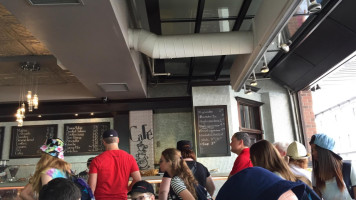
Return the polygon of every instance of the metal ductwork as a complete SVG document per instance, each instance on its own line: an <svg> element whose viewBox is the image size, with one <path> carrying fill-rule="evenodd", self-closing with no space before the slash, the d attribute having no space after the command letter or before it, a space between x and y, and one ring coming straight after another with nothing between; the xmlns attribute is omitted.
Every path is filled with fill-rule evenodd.
<svg viewBox="0 0 356 200"><path fill-rule="evenodd" d="M176 35L160 36L141 29L129 29L129 48L141 52L150 57L156 59L165 59L189 57L218 56L222 55L245 54L252 53L254 45L253 34L251 31L240 31L217 33L202 33L198 34Z"/></svg>

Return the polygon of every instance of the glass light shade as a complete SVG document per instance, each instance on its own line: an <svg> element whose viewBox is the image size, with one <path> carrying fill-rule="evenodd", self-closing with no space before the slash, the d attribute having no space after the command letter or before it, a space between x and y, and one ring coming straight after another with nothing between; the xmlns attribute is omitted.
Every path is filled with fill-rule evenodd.
<svg viewBox="0 0 356 200"><path fill-rule="evenodd" d="M268 66L264 63L263 67L261 69L261 73L265 73L269 72L269 70Z"/></svg>
<svg viewBox="0 0 356 200"><path fill-rule="evenodd" d="M257 84L258 84L256 80L252 80L250 83L251 86L257 86Z"/></svg>
<svg viewBox="0 0 356 200"><path fill-rule="evenodd" d="M30 103L28 102L32 101L32 91L28 91L27 96L27 102Z"/></svg>
<svg viewBox="0 0 356 200"><path fill-rule="evenodd" d="M33 103L34 109L38 109L38 106L39 102L37 94L36 93L33 97L33 101L32 99Z"/></svg>
<svg viewBox="0 0 356 200"><path fill-rule="evenodd" d="M33 111L33 103L32 98L28 103L28 111L31 112Z"/></svg>

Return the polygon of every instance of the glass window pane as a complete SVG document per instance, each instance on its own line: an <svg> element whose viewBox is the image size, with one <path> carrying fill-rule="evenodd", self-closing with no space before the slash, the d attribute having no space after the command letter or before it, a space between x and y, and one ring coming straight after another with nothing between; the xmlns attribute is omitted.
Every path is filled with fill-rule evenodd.
<svg viewBox="0 0 356 200"><path fill-rule="evenodd" d="M256 121L255 123L256 117L254 111L255 109L252 107L250 107L250 120L251 118L250 122L251 126L249 126L253 129L258 129L256 126Z"/></svg>
<svg viewBox="0 0 356 200"><path fill-rule="evenodd" d="M205 57L197 57L195 58L193 75L210 76L216 75L215 74L216 70L218 66L221 56L209 56Z"/></svg>
<svg viewBox="0 0 356 200"><path fill-rule="evenodd" d="M246 123L244 113L244 106L242 105L238 106L240 107L240 115L241 127L246 127L245 124Z"/></svg>
<svg viewBox="0 0 356 200"><path fill-rule="evenodd" d="M244 112L246 124L245 123L245 128L249 128L250 129L251 128L250 123L249 109L248 106L244 106Z"/></svg>
<svg viewBox="0 0 356 200"><path fill-rule="evenodd" d="M190 58L177 58L173 59L165 59L165 71L171 73L172 76L188 76L189 74Z"/></svg>
<svg viewBox="0 0 356 200"><path fill-rule="evenodd" d="M162 33L162 35L174 35L185 34L189 34L194 33L195 23L196 22L181 22L177 23L161 23Z"/></svg>
<svg viewBox="0 0 356 200"><path fill-rule="evenodd" d="M180 1L172 0L159 0L160 14L161 19L165 19L184 18L196 18L196 12L198 4L198 0L178 0Z"/></svg>
<svg viewBox="0 0 356 200"><path fill-rule="evenodd" d="M252 15L252 16L256 15L257 11L258 11L259 7L261 4L262 0L252 0L252 1L248 10L247 15Z"/></svg>
<svg viewBox="0 0 356 200"><path fill-rule="evenodd" d="M290 37L292 37L296 32L302 25L307 19L310 16L306 15L300 15L298 16L293 16L289 21L286 27Z"/></svg>
<svg viewBox="0 0 356 200"><path fill-rule="evenodd" d="M243 2L243 0L233 0L235 1L227 0L218 0L220 1L212 0L206 0L205 3L203 14L203 18L208 18L215 17L222 18L232 16L237 16Z"/></svg>
<svg viewBox="0 0 356 200"><path fill-rule="evenodd" d="M233 27L235 20L225 20L221 21L203 21L201 24L200 32L203 33L208 33L225 32L230 32Z"/></svg>

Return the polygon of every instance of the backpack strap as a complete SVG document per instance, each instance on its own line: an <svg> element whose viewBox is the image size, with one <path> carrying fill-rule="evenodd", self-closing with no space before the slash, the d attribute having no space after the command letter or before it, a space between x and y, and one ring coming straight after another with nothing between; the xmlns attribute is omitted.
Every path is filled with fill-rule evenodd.
<svg viewBox="0 0 356 200"><path fill-rule="evenodd" d="M343 179L347 189L351 197L354 198L354 194L353 192L351 180L350 176L351 172L351 162L349 161L343 161L342 169Z"/></svg>
<svg viewBox="0 0 356 200"><path fill-rule="evenodd" d="M197 169L197 164L195 160L194 163L191 169L191 170L193 174L194 175Z"/></svg>

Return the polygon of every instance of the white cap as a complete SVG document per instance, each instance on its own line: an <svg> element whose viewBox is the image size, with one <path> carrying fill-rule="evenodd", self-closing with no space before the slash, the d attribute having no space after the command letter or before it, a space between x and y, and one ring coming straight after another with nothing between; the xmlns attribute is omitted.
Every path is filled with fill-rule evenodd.
<svg viewBox="0 0 356 200"><path fill-rule="evenodd" d="M301 159L305 159L309 157L309 154L308 154L304 145L296 141L295 141L289 145L287 149L287 156L291 157L291 158L296 160Z"/></svg>

